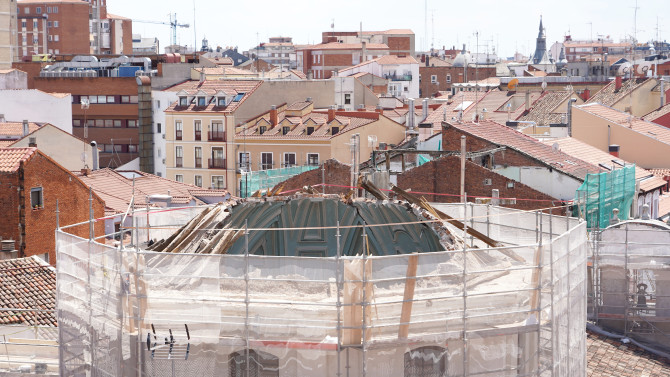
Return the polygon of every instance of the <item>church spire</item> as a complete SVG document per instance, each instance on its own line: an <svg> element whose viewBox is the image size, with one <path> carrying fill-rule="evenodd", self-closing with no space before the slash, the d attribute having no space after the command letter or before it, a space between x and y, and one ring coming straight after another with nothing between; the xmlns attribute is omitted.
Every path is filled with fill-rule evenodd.
<svg viewBox="0 0 670 377"><path fill-rule="evenodd" d="M543 27L542 17L541 15L540 20L539 29L538 38L545 38L545 29Z"/></svg>

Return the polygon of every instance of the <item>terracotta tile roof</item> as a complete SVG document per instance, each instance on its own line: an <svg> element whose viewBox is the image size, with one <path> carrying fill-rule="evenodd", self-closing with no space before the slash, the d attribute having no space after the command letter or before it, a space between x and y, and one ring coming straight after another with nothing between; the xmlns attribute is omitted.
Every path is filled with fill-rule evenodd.
<svg viewBox="0 0 670 377"><path fill-rule="evenodd" d="M56 297L56 272L54 268L34 255L28 258L12 259L0 261L0 308L45 310L42 312L18 311L0 311L0 324L4 325L11 324L21 324L35 326L57 326L55 311Z"/></svg>
<svg viewBox="0 0 670 377"><path fill-rule="evenodd" d="M380 65L394 64L416 64L420 63L413 57L409 56L384 55L371 61L377 61Z"/></svg>
<svg viewBox="0 0 670 377"><path fill-rule="evenodd" d="M292 69L289 71L298 77L302 79L306 79L307 77L305 73L301 71L294 69Z"/></svg>
<svg viewBox="0 0 670 377"><path fill-rule="evenodd" d="M226 190L209 190L193 185L178 182L142 172L134 171L122 173L135 173L135 207L146 207L146 196L171 193L172 203L183 204L204 204L197 196L223 197L228 194ZM101 169L84 176L79 172L74 172L80 179L105 201L106 215L111 215L126 212L133 194L133 180L111 169ZM206 192L209 195L201 195Z"/></svg>
<svg viewBox="0 0 670 377"><path fill-rule="evenodd" d="M661 177L670 177L670 169L650 169L651 172L655 175Z"/></svg>
<svg viewBox="0 0 670 377"><path fill-rule="evenodd" d="M615 81L611 82L592 96L586 103L599 103L606 106L611 106L618 102L631 92L635 90L651 78L639 78L637 79L631 79L623 80L622 86L617 92L616 88Z"/></svg>
<svg viewBox="0 0 670 377"><path fill-rule="evenodd" d="M612 108L595 103L590 103L584 105L576 106L580 109L610 121L619 125L633 130L643 135L657 140L670 145L670 128L665 127L630 115Z"/></svg>
<svg viewBox="0 0 670 377"><path fill-rule="evenodd" d="M454 64L450 61L445 60L438 57L430 57L429 60L429 67L427 68L434 67L452 67L453 65ZM421 63L421 68L425 67L425 63Z"/></svg>
<svg viewBox="0 0 670 377"><path fill-rule="evenodd" d="M17 0L18 4L30 4L51 3L78 3L76 4L82 3L86 4L88 6L89 4L84 0Z"/></svg>
<svg viewBox="0 0 670 377"><path fill-rule="evenodd" d="M27 161L37 150L37 148L32 148L0 148L0 173L5 172L15 172L19 167L21 161Z"/></svg>
<svg viewBox="0 0 670 377"><path fill-rule="evenodd" d="M530 110L527 114L521 116L516 120L525 121L534 121L539 126L546 126L557 123L563 123L568 120L566 118L567 114L562 112L557 112L557 107L567 100L574 93L571 91L547 91L537 100L533 104Z"/></svg>
<svg viewBox="0 0 670 377"><path fill-rule="evenodd" d="M214 102L202 107L191 104L187 106L178 106L178 101L170 105L165 111L176 112L232 112L254 92L259 87L263 84L263 80L206 80L202 83L195 80L190 80L166 89L170 91L179 92L183 90L191 94L196 94L200 89L211 95L219 91L223 91L230 94L241 93L245 94L240 101L235 102L231 102L225 107L216 106Z"/></svg>
<svg viewBox="0 0 670 377"><path fill-rule="evenodd" d="M0 148L4 148L8 147L12 144L16 142L18 140L0 140Z"/></svg>
<svg viewBox="0 0 670 377"><path fill-rule="evenodd" d="M293 110L295 111L302 110L309 106L313 102L308 102L302 101L304 102L296 102L286 107L286 110Z"/></svg>
<svg viewBox="0 0 670 377"><path fill-rule="evenodd" d="M111 14L112 13L107 13L107 19L127 20L132 20L129 18L117 15Z"/></svg>
<svg viewBox="0 0 670 377"><path fill-rule="evenodd" d="M238 75L257 77L259 75L255 72L251 72L251 71L230 66L220 66L216 67L210 67L196 68L195 71L199 72L203 72L207 75L222 75L226 76L229 75L233 76Z"/></svg>
<svg viewBox="0 0 670 377"><path fill-rule="evenodd" d="M622 167L622 164L631 164L619 158L613 156L606 152L571 137L566 137L560 139L545 141L544 144L552 147L555 143L559 148L559 150L577 158L602 168L602 171L607 171L601 164L610 168L613 166L617 169ZM662 178L654 176L653 172L640 167L636 166L635 170L636 180L640 181L640 187L641 191L646 192L652 191L667 184Z"/></svg>
<svg viewBox="0 0 670 377"><path fill-rule="evenodd" d="M670 214L670 194L666 193L662 195L661 195L659 199L659 207L658 211L659 217L664 217L669 214Z"/></svg>
<svg viewBox="0 0 670 377"><path fill-rule="evenodd" d="M606 337L587 330L587 376L594 377L627 376L633 377L644 376L654 377L659 376L670 376L670 360L655 355L636 346L631 343L625 344L619 340Z"/></svg>
<svg viewBox="0 0 670 377"><path fill-rule="evenodd" d="M580 180L584 179L587 173L597 173L601 170L596 166L560 151L554 149L550 146L544 144L533 138L511 128L492 121L487 120L476 123L465 123L449 122L450 125L468 134L488 141L492 143L510 148L516 150L550 166L554 169L561 171Z"/></svg>
<svg viewBox="0 0 670 377"><path fill-rule="evenodd" d="M0 138L4 138L23 137L23 122L0 122ZM30 133L40 128L42 124L35 123L33 122L29 122L28 127L29 134Z"/></svg>
<svg viewBox="0 0 670 377"><path fill-rule="evenodd" d="M669 113L670 113L670 104L666 104L666 105L643 116L642 118L649 121L654 121L659 118Z"/></svg>

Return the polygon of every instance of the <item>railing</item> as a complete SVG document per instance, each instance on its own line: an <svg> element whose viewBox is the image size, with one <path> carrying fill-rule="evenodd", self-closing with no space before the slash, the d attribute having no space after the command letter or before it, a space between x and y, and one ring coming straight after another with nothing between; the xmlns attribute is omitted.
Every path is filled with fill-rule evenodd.
<svg viewBox="0 0 670 377"><path fill-rule="evenodd" d="M208 134L208 141L226 141L225 132L221 131L209 131Z"/></svg>
<svg viewBox="0 0 670 377"><path fill-rule="evenodd" d="M383 78L388 79L392 81L412 81L412 75L410 74L399 75L395 74L385 74Z"/></svg>
<svg viewBox="0 0 670 377"><path fill-rule="evenodd" d="M197 141L201 141L202 137L202 135L201 131L195 131L195 140Z"/></svg>
<svg viewBox="0 0 670 377"><path fill-rule="evenodd" d="M202 168L202 158L200 157L196 157L195 160L195 167L198 168Z"/></svg>
<svg viewBox="0 0 670 377"><path fill-rule="evenodd" d="M182 140L183 132L182 130L176 130L175 137L176 140Z"/></svg>
<svg viewBox="0 0 670 377"><path fill-rule="evenodd" d="M273 168L273 163L262 163L260 166L261 170L269 170Z"/></svg>
<svg viewBox="0 0 670 377"><path fill-rule="evenodd" d="M211 158L209 159L208 160L208 167L211 169L226 169L226 159L222 158Z"/></svg>
<svg viewBox="0 0 670 377"><path fill-rule="evenodd" d="M176 157L176 159L175 166L178 167L183 167L183 157Z"/></svg>

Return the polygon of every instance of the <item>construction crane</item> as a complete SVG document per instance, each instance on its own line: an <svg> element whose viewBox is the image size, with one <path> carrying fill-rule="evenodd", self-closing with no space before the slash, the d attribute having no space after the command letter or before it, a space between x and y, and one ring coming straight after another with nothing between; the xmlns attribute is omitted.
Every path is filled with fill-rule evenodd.
<svg viewBox="0 0 670 377"><path fill-rule="evenodd" d="M191 26L188 24L179 24L177 21L176 13L174 14L170 13L170 22L165 22L145 20L133 20L133 22L142 23L160 24L165 25L169 25L172 29L172 45L176 45L177 43L176 33L177 27L188 28Z"/></svg>

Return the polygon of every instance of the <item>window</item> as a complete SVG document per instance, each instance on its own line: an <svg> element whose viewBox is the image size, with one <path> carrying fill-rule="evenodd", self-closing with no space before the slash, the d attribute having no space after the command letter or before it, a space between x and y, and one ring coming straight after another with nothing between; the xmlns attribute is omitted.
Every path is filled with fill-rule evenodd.
<svg viewBox="0 0 670 377"><path fill-rule="evenodd" d="M306 131L307 135L311 135L314 131L316 129L312 126L307 126Z"/></svg>
<svg viewBox="0 0 670 377"><path fill-rule="evenodd" d="M95 126L98 127L104 127L105 123L106 122L102 119L96 119L95 122Z"/></svg>
<svg viewBox="0 0 670 377"><path fill-rule="evenodd" d="M52 35L48 35L48 41L52 41L53 40L52 36L53 37Z"/></svg>
<svg viewBox="0 0 670 377"><path fill-rule="evenodd" d="M246 172L250 171L250 152L240 152L239 155L239 170L242 172Z"/></svg>
<svg viewBox="0 0 670 377"><path fill-rule="evenodd" d="M40 187L38 188L32 188L31 191L30 195L31 199L31 208L34 209L38 209L43 208L43 195L42 188Z"/></svg>
<svg viewBox="0 0 670 377"><path fill-rule="evenodd" d="M194 182L195 186L202 187L202 176L200 175L195 175L194 178Z"/></svg>
<svg viewBox="0 0 670 377"><path fill-rule="evenodd" d="M59 35L54 35L54 41L57 42L59 41Z"/></svg>
<svg viewBox="0 0 670 377"><path fill-rule="evenodd" d="M156 132L160 134L162 132L161 130L162 126L161 123L157 123L157 130Z"/></svg>
<svg viewBox="0 0 670 377"><path fill-rule="evenodd" d="M319 154L317 153L308 153L307 155L307 159L308 165L312 166L316 166L319 165Z"/></svg>
<svg viewBox="0 0 670 377"><path fill-rule="evenodd" d="M291 167L296 165L296 154L291 152L288 152L284 153L284 160L283 167Z"/></svg>
<svg viewBox="0 0 670 377"><path fill-rule="evenodd" d="M201 168L202 166L202 147L195 147L195 167L197 168Z"/></svg>
<svg viewBox="0 0 670 377"><path fill-rule="evenodd" d="M351 94L345 94L344 97L344 104L350 105L351 103Z"/></svg>
<svg viewBox="0 0 670 377"><path fill-rule="evenodd" d="M53 7L53 13L58 13L58 7L56 6L57 7Z"/></svg>
<svg viewBox="0 0 670 377"><path fill-rule="evenodd" d="M182 121L180 120L176 121L175 122L175 140L182 140L183 126Z"/></svg>
<svg viewBox="0 0 670 377"><path fill-rule="evenodd" d="M212 169L226 169L226 163L224 155L224 152L222 147L213 147L211 153L212 153L212 157L209 162L209 168Z"/></svg>
<svg viewBox="0 0 670 377"><path fill-rule="evenodd" d="M128 147L128 152L131 153L137 153L138 149L138 145L136 144L129 144Z"/></svg>
<svg viewBox="0 0 670 377"><path fill-rule="evenodd" d="M47 27L51 28L52 26L52 21L48 21L47 23Z"/></svg>
<svg viewBox="0 0 670 377"><path fill-rule="evenodd" d="M431 75L431 82L432 84L436 84L437 82L437 75Z"/></svg>
<svg viewBox="0 0 670 377"><path fill-rule="evenodd" d="M220 141L225 142L226 140L223 122L219 121L212 121L211 127L211 131L209 133L209 141Z"/></svg>
<svg viewBox="0 0 670 377"><path fill-rule="evenodd" d="M104 127L108 127L109 128L113 127L113 120L109 119L105 120L104 121Z"/></svg>
<svg viewBox="0 0 670 377"><path fill-rule="evenodd" d="M271 152L262 152L261 155L261 170L265 170L272 169L273 165L273 153Z"/></svg>
<svg viewBox="0 0 670 377"><path fill-rule="evenodd" d="M175 166L178 167L183 167L183 147L181 146L176 146L175 149Z"/></svg>
<svg viewBox="0 0 670 377"><path fill-rule="evenodd" d="M225 101L225 97L218 97L217 101L217 105L220 106L224 106L226 105Z"/></svg>
<svg viewBox="0 0 670 377"><path fill-rule="evenodd" d="M73 119L73 127L80 127L81 125L81 120L77 119Z"/></svg>
<svg viewBox="0 0 670 377"><path fill-rule="evenodd" d="M410 377L444 376L447 372L447 361L448 359L447 350L441 347L431 346L433 347L425 347L417 348L404 354L404 377Z"/></svg>
<svg viewBox="0 0 670 377"><path fill-rule="evenodd" d="M24 9L24 13L27 14L31 13L30 12L30 8L29 7L25 7Z"/></svg>
<svg viewBox="0 0 670 377"><path fill-rule="evenodd" d="M33 23L33 29L38 29L38 21L34 20Z"/></svg>
<svg viewBox="0 0 670 377"><path fill-rule="evenodd" d="M130 128L136 128L137 126L137 121L135 120L128 120L127 123L127 127Z"/></svg>
<svg viewBox="0 0 670 377"><path fill-rule="evenodd" d="M244 97L245 93L239 93L233 98L233 102L237 102L242 101L240 100Z"/></svg>
<svg viewBox="0 0 670 377"><path fill-rule="evenodd" d="M129 96L130 102L131 103L135 104L138 103L138 96Z"/></svg>
<svg viewBox="0 0 670 377"><path fill-rule="evenodd" d="M121 103L130 103L130 96L121 96Z"/></svg>
<svg viewBox="0 0 670 377"><path fill-rule="evenodd" d="M22 28L26 28L27 26L27 22L24 20L22 20Z"/></svg>
<svg viewBox="0 0 670 377"><path fill-rule="evenodd" d="M335 126L331 127L331 134L334 135L338 133L339 133L339 128L340 127Z"/></svg>
<svg viewBox="0 0 670 377"><path fill-rule="evenodd" d="M36 13L39 14L40 14L42 10L41 7L36 7Z"/></svg>
<svg viewBox="0 0 670 377"><path fill-rule="evenodd" d="M53 25L55 28L59 27L59 21L55 21L54 20Z"/></svg>
<svg viewBox="0 0 670 377"><path fill-rule="evenodd" d="M279 359L275 356L266 352L251 350L251 348L248 352L249 365L247 367L247 356L244 350L234 353L229 356L230 361L230 377L239 377L246 376L247 370L249 368L249 376L275 377L279 377Z"/></svg>
<svg viewBox="0 0 670 377"><path fill-rule="evenodd" d="M451 83L451 74L447 74L446 78L446 82L449 83Z"/></svg>
<svg viewBox="0 0 670 377"><path fill-rule="evenodd" d="M198 106L206 106L206 97L198 97L197 100Z"/></svg>
<svg viewBox="0 0 670 377"><path fill-rule="evenodd" d="M282 135L285 135L289 133L290 131L290 127L288 126L283 126L282 129Z"/></svg>
<svg viewBox="0 0 670 377"><path fill-rule="evenodd" d="M267 128L266 126L259 126L259 134L261 135L265 133Z"/></svg>
<svg viewBox="0 0 670 377"><path fill-rule="evenodd" d="M178 174L176 175L175 176L175 181L182 183L183 183L183 176L184 175Z"/></svg>
<svg viewBox="0 0 670 377"><path fill-rule="evenodd" d="M222 176L213 176L211 177L212 183L212 189L223 189L225 188L224 181L224 177Z"/></svg>
<svg viewBox="0 0 670 377"><path fill-rule="evenodd" d="M120 120L113 120L113 127L118 128L122 127L122 121Z"/></svg>
<svg viewBox="0 0 670 377"><path fill-rule="evenodd" d="M200 141L202 139L202 135L201 134L202 128L201 121L199 120L195 120L194 123L194 137L196 141Z"/></svg>

